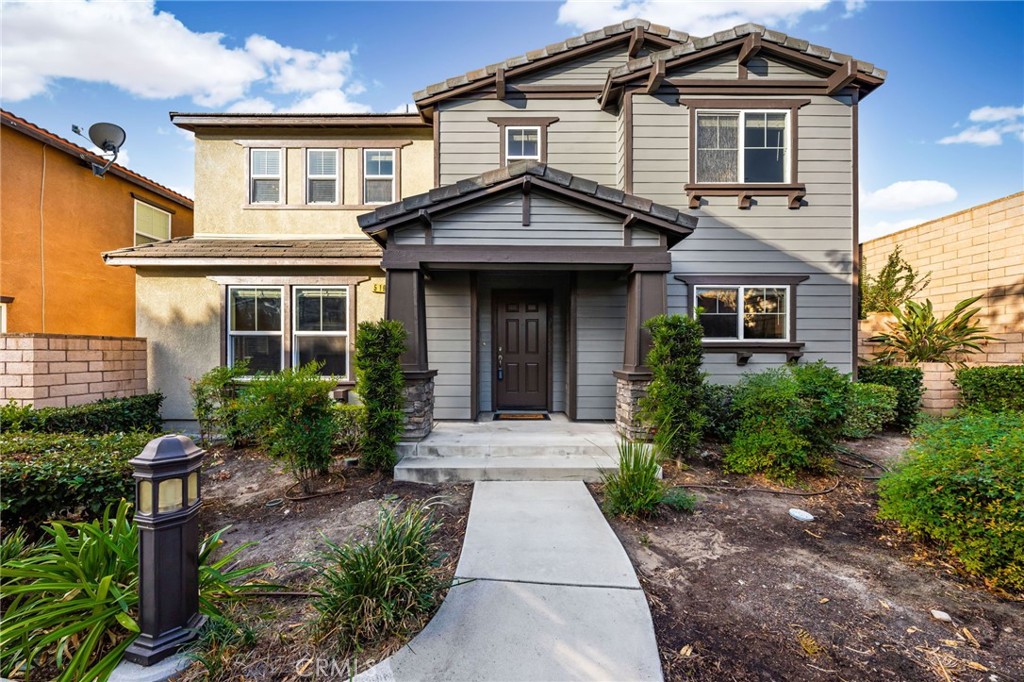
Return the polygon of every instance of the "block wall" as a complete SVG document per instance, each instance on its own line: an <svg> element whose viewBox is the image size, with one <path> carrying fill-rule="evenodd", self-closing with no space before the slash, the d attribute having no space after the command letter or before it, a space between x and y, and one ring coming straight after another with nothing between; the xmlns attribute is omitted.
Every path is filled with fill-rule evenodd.
<svg viewBox="0 0 1024 682"><path fill-rule="evenodd" d="M147 348L145 339L130 337L84 336L46 334L1 334L0 339L0 404L13 400L18 404L39 407L62 407L92 402L104 398L140 395L147 392Z"/></svg>

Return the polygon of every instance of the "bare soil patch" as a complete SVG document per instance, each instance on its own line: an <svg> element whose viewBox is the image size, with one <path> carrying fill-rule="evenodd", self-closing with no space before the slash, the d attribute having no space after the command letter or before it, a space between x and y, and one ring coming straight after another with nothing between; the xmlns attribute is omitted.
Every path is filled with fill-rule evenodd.
<svg viewBox="0 0 1024 682"><path fill-rule="evenodd" d="M362 650L350 659L340 657L336 641L316 641L311 628L316 615L307 595L314 574L301 563L315 561L324 538L339 544L367 539L381 509L431 500L441 526L435 538L444 556L438 572L445 583L450 582L461 550L472 485L427 485L396 482L387 476L339 466L324 489L335 489L341 477L344 481L342 491L300 501L288 500L288 491L295 479L259 451L214 449L208 454L204 469L204 503L199 520L203 534L230 526L224 537L227 550L248 542L258 542L239 557L246 564L273 563L261 577L284 586L294 596L248 599L231 608L229 616L248 630L248 636L238 639L226 638L213 648L208 646L199 652L211 665L194 664L184 675L183 680L347 680L353 672L367 669L405 644L434 614L426 614L418 628L402 637Z"/></svg>
<svg viewBox="0 0 1024 682"><path fill-rule="evenodd" d="M877 498L875 482L860 477L878 472L840 467L839 486L826 496L800 497L716 490L694 490L700 500L692 516L668 511L648 520L610 520L638 572L652 610L666 679L680 680L1024 680L1024 604L958 575L937 553L905 538L891 525L876 520ZM714 450L706 453L707 463L686 470L668 464L664 476L672 483L707 483L731 486L782 488L760 478L723 476ZM897 459L907 445L906 437L891 434L846 444L852 449L884 463ZM837 477L803 480L807 490L828 489ZM795 506L816 516L813 522L797 522L787 511ZM934 608L950 614L953 623L936 621L929 612Z"/></svg>

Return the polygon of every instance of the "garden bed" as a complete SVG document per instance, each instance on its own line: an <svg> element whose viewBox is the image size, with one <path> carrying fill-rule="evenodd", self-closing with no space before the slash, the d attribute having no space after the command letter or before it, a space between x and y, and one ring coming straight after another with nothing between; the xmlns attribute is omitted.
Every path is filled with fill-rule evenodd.
<svg viewBox="0 0 1024 682"><path fill-rule="evenodd" d="M349 679L349 665L360 671L389 656L417 632L364 649L351 659L341 658L332 642L315 642L310 630L316 614L307 595L314 574L300 563L315 560L324 537L338 544L366 539L382 508L433 499L441 525L435 537L443 552L442 579L450 583L461 549L472 487L468 485L428 485L394 482L390 477L353 468L335 470L346 479L341 492L302 501L287 500L287 491L295 480L264 455L253 450L211 449L204 466L204 503L199 520L204 534L231 525L225 536L227 550L247 542L259 542L241 556L246 563L274 563L264 577L299 595L248 600L234 607L230 616L246 628L246 635L224 636L214 645L207 641L199 652L216 669L208 676L206 667L195 663L185 675L185 680L252 679ZM423 616L421 628L433 613Z"/></svg>
<svg viewBox="0 0 1024 682"><path fill-rule="evenodd" d="M1024 611L1020 602L986 591L983 585L965 580L932 552L896 533L894 526L876 521L876 483L858 476L869 472L842 467L838 488L825 496L801 497L695 489L700 501L693 516L669 511L646 521L610 520L634 564L650 603L666 679L685 680L930 680L1024 679ZM759 477L723 477L711 450L708 464L683 470L668 464L664 477L671 482L779 488ZM880 461L892 461L904 451L908 439L896 434L847 443L847 447ZM836 477L804 479L807 491L829 488ZM802 524L787 513L792 506L814 513L816 521ZM929 614L933 608L949 613L953 624L937 621Z"/></svg>

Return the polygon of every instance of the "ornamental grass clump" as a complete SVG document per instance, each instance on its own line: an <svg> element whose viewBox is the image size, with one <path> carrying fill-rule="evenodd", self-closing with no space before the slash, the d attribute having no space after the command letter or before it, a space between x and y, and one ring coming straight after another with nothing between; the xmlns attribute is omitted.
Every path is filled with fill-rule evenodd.
<svg viewBox="0 0 1024 682"><path fill-rule="evenodd" d="M618 444L619 464L618 469L602 473L602 479L604 484L605 506L608 513L615 515L644 517L651 514L656 510L664 495L664 485L659 476L659 463L655 447L647 443L622 439Z"/></svg>
<svg viewBox="0 0 1024 682"><path fill-rule="evenodd" d="M391 636L404 634L416 627L438 602L442 585L438 575L440 552L434 540L439 523L434 521L430 502L411 506L400 512L386 508L381 510L373 536L366 542L339 545L326 540L317 562L308 564L318 575L319 579L313 604L319 614L317 629L322 637L335 637L344 653L350 653L369 643L378 642Z"/></svg>

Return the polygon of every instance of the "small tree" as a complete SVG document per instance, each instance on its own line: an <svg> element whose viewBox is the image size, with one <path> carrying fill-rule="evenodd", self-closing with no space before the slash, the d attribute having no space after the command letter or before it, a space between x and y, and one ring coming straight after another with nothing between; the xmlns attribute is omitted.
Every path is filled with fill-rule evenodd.
<svg viewBox="0 0 1024 682"><path fill-rule="evenodd" d="M693 454L700 442L706 419L703 403L705 374L701 370L703 329L695 319L680 315L660 315L647 321L645 325L652 335L652 346L647 358L647 363L654 376L646 394L640 404L642 418L657 428L656 437L660 451L676 458L684 458Z"/></svg>
<svg viewBox="0 0 1024 682"><path fill-rule="evenodd" d="M915 364L925 362L944 362L951 366L960 366L964 364L962 356L980 351L980 342L996 339L985 334L987 327L975 324L973 318L980 311L980 307L969 308L981 298L977 296L959 302L951 312L942 318L936 317L931 300L926 300L923 304L907 300L904 309L894 308L890 311L895 318L886 331L869 340L882 344L883 348L877 355L877 360L885 365L900 362Z"/></svg>
<svg viewBox="0 0 1024 682"><path fill-rule="evenodd" d="M249 374L248 361L242 360L231 366L222 366L214 367L197 380L190 379L190 390L193 401L193 410L199 425L201 442L204 446L208 446L210 436L217 434L223 435L230 446L234 447L244 440L239 424L239 402L236 383L239 378Z"/></svg>
<svg viewBox="0 0 1024 682"><path fill-rule="evenodd" d="M355 365L357 378L356 389L365 408L364 425L361 441L361 464L367 468L389 472L394 467L396 447L403 430L403 414L405 381L401 368L400 359L406 348L405 343L407 334L401 322L392 320L384 320L377 322L361 322L357 328Z"/></svg>
<svg viewBox="0 0 1024 682"><path fill-rule="evenodd" d="M900 245L889 254L886 264L874 278L865 273L861 279L861 315L871 312L885 312L902 305L919 293L927 286L930 280L930 274L921 275L906 261L902 258ZM863 259L861 264L862 272L866 270Z"/></svg>

